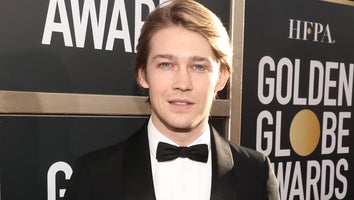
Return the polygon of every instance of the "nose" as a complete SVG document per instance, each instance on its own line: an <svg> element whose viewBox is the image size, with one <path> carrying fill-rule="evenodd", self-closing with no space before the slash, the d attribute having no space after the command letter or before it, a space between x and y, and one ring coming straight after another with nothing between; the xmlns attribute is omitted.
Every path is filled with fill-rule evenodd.
<svg viewBox="0 0 354 200"><path fill-rule="evenodd" d="M178 70L177 69L173 78L173 86L172 86L174 90L187 91L192 89L193 87L191 76L190 72L189 72L188 68L183 68L179 67Z"/></svg>

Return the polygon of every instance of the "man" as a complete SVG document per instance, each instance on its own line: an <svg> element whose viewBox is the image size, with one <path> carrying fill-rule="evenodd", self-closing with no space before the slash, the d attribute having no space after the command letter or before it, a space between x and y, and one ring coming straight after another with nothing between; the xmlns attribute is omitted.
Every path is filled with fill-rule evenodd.
<svg viewBox="0 0 354 200"><path fill-rule="evenodd" d="M208 119L212 103L218 91L223 90L231 72L231 62L232 52L227 33L221 22L211 11L191 0L178 0L166 2L157 7L147 18L141 32L137 49L135 72L136 78L140 86L148 91L151 110L151 118L140 130L127 140L113 146L85 155L79 159L74 170L69 187L66 193L67 199L86 200L151 199L166 200L172 199L181 200L216 199L220 200L237 199L279 199L278 185L267 157L255 151L231 144L219 135L216 130L209 126ZM161 148L168 150L167 155Z"/></svg>

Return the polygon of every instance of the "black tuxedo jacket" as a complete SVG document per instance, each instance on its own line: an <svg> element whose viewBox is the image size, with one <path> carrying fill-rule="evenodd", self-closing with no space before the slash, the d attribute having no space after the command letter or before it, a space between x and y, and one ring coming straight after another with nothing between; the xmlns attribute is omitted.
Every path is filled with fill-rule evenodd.
<svg viewBox="0 0 354 200"><path fill-rule="evenodd" d="M146 124L138 132L125 141L113 146L87 154L79 158L74 169L65 198L67 200L155 200L150 158ZM269 159L263 155L253 150L231 144L217 133L215 129L211 128L212 162L212 184L211 199L218 200L246 200L279 199L279 193L278 184L270 165Z"/></svg>

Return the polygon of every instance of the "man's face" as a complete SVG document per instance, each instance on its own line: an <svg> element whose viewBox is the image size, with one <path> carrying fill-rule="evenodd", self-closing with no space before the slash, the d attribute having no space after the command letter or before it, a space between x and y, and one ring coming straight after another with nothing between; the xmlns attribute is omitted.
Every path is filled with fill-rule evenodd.
<svg viewBox="0 0 354 200"><path fill-rule="evenodd" d="M178 26L173 26L161 30L155 33L150 42L150 52L147 63L146 72L140 70L139 77L139 82L142 87L149 89L149 93L152 111L152 120L159 131L163 133L190 132L194 131L201 132L206 127L212 103L216 93L224 87L228 78L228 74L225 69L221 71L210 46L207 40L201 35L197 33Z"/></svg>

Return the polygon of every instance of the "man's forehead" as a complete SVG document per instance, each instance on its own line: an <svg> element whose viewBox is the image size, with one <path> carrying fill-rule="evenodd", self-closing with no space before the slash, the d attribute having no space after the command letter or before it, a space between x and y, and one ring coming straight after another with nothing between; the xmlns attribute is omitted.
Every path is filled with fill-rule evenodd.
<svg viewBox="0 0 354 200"><path fill-rule="evenodd" d="M156 32L152 37L149 43L149 53L148 57L151 59L162 58L174 60L179 59L186 59L196 61L210 60L209 61L215 60L215 56L211 46L209 42L205 37L198 33L179 26L171 26L162 29Z"/></svg>

